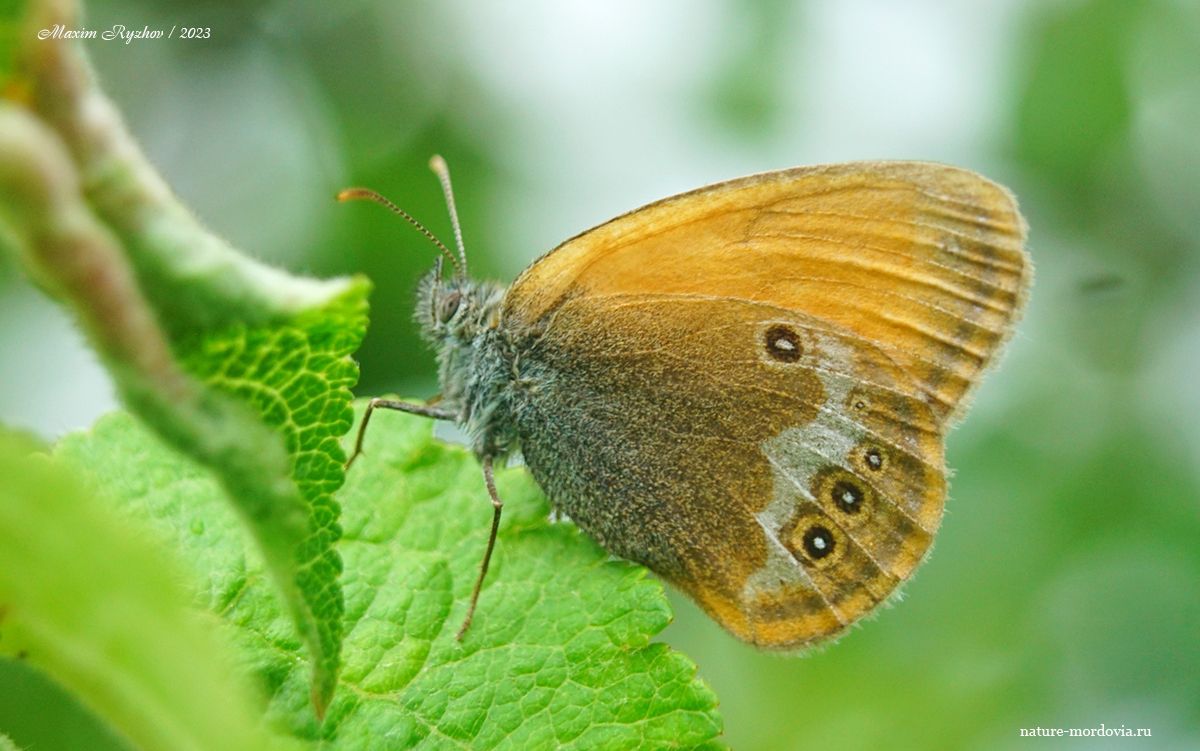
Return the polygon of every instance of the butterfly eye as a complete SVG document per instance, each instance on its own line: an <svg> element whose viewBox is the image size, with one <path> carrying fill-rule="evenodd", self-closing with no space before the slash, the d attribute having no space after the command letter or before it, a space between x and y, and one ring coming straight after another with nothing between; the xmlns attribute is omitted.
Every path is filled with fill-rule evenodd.
<svg viewBox="0 0 1200 751"><path fill-rule="evenodd" d="M452 291L442 298L439 304L438 311L438 318L441 323L448 323L455 315L459 309L462 296L460 292L456 291Z"/></svg>

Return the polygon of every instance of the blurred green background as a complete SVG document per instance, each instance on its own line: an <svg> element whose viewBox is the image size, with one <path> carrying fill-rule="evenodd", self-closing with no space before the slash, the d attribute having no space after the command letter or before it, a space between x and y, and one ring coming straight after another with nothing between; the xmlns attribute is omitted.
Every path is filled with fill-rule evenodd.
<svg viewBox="0 0 1200 751"><path fill-rule="evenodd" d="M434 368L411 323L413 285L435 257L428 243L376 206L334 203L336 190L357 183L386 193L448 240L449 228L437 183L424 165L436 150L450 162L474 274L506 279L567 236L643 203L716 180L795 165L867 158L924 158L971 167L1014 188L1028 219L1037 274L1030 309L1005 361L982 388L968 420L948 438L953 492L936 549L899 603L829 647L798 658L761 654L732 640L681 597L665 639L688 653L721 698L729 742L735 749L880 748L1200 748L1200 135L1200 4L1183 0L980 0L969 2L655 0L607 2L139 2L87 3L88 28L210 26L210 40L85 42L105 85L159 169L205 222L246 251L294 270L324 275L364 272L376 283L359 393L433 394ZM0 257L0 422L54 438L115 407L111 385L63 315ZM53 689L10 665L0 672L0 727L31 748L112 748L84 723L46 726L39 718L59 711ZM1022 727L1097 727L1150 727L1151 739L1021 739Z"/></svg>

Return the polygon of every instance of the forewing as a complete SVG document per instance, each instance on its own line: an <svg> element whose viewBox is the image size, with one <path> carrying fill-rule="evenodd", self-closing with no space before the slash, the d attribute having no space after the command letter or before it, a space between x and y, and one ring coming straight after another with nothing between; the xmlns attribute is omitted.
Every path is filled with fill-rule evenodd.
<svg viewBox="0 0 1200 751"><path fill-rule="evenodd" d="M913 162L865 162L769 173L715 185L649 205L575 237L533 264L512 286L504 313L513 326L545 325L559 305L572 298L618 294L678 294L730 298L779 306L834 324L877 347L915 382L917 393L943 422L954 416L1008 335L1023 305L1032 271L1024 250L1025 224L1009 191L972 172L937 164Z"/></svg>

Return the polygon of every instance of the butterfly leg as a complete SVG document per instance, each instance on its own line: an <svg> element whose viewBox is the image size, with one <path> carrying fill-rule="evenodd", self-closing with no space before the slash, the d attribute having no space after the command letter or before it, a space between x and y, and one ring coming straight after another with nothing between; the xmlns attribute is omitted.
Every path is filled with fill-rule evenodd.
<svg viewBox="0 0 1200 751"><path fill-rule="evenodd" d="M456 412L449 409L394 400L379 398L372 398L369 402L357 434L354 451L345 464L345 469L349 469L352 464L363 451L363 443L366 430L373 412L377 408L394 410L440 420L457 420Z"/></svg>
<svg viewBox="0 0 1200 751"><path fill-rule="evenodd" d="M457 640L461 641L472 621L476 608L482 585L487 573L490 561L496 542L503 504L497 493L494 478L492 456L484 456L482 460L482 466L485 483L494 509L493 519L487 545L476 582L474 586L465 618L456 636Z"/></svg>

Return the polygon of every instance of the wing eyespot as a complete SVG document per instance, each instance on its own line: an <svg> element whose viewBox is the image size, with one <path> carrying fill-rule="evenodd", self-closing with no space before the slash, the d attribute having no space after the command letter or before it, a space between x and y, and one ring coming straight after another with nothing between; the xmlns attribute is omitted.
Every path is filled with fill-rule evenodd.
<svg viewBox="0 0 1200 751"><path fill-rule="evenodd" d="M802 536L802 546L809 557L815 560L823 559L833 554L837 546L836 540L829 529L819 524L815 524L806 529Z"/></svg>
<svg viewBox="0 0 1200 751"><path fill-rule="evenodd" d="M804 353L800 337L795 330L788 326L780 324L776 324L767 329L764 336L764 340L766 351L769 357L779 362L792 363L799 361Z"/></svg>
<svg viewBox="0 0 1200 751"><path fill-rule="evenodd" d="M856 467L865 473L872 474L878 474L887 469L890 463L890 457L888 451L879 445L867 444L855 448L854 460Z"/></svg>
<svg viewBox="0 0 1200 751"><path fill-rule="evenodd" d="M844 479L836 481L831 489L831 499L836 507L845 513L852 515L862 513L866 493L859 484Z"/></svg>
<svg viewBox="0 0 1200 751"><path fill-rule="evenodd" d="M844 402L844 406L853 413L868 414L874 410L874 404L862 388L853 388L847 395Z"/></svg>
<svg viewBox="0 0 1200 751"><path fill-rule="evenodd" d="M881 449L874 447L870 447L863 453L863 458L868 468L874 471L881 471L886 466L886 456Z"/></svg>
<svg viewBox="0 0 1200 751"><path fill-rule="evenodd" d="M873 488L853 473L839 467L831 466L819 473L813 482L812 492L818 503L842 525L849 528L865 523L875 505L875 492Z"/></svg>
<svg viewBox="0 0 1200 751"><path fill-rule="evenodd" d="M799 516L786 526L781 537L792 556L802 565L822 569L835 565L844 556L846 549L846 541L844 532L822 514L811 513Z"/></svg>

